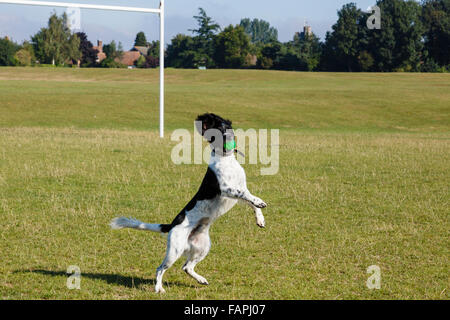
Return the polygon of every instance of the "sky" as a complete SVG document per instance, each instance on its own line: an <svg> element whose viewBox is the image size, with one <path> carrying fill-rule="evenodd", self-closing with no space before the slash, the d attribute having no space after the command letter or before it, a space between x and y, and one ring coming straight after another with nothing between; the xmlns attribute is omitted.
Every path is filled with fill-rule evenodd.
<svg viewBox="0 0 450 320"><path fill-rule="evenodd" d="M278 30L279 40L283 42L291 40L296 32L301 31L306 21L316 35L323 39L326 33L337 20L337 11L346 3L355 2L359 8L365 10L376 3L376 0L243 0L166 0L166 45L177 34L181 33L191 35L190 29L196 28L196 22L192 17L198 13L198 8L203 8L209 16L223 28L231 24L235 25L239 23L242 18L254 18L263 19L267 21ZM157 15L151 14L90 10L81 9L81 31L86 32L90 41L96 44L97 40L102 40L104 44L114 40L121 42L126 50L133 46L136 34L140 31L144 31L149 41L159 39L159 19ZM15 41L20 43L27 40L41 28L47 25L48 18L54 10L61 15L66 9L58 8L4 4L0 3L0 37L8 36ZM159 0L92 0L60 0L63 2L132 6L136 7L159 8Z"/></svg>

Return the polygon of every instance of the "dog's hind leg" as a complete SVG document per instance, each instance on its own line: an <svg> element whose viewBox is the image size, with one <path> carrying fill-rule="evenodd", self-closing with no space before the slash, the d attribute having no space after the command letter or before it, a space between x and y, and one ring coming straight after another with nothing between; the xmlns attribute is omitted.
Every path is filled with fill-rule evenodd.
<svg viewBox="0 0 450 320"><path fill-rule="evenodd" d="M177 261L186 250L187 239L189 234L189 230L181 225L174 228L169 232L168 239L168 243L167 248L166 255L161 265L157 269L156 274L156 278L155 293L165 293L162 284L162 279L165 272L168 269Z"/></svg>
<svg viewBox="0 0 450 320"><path fill-rule="evenodd" d="M190 250L188 254L187 260L182 269L201 284L208 285L208 281L203 277L194 271L195 266L206 257L209 252L211 244L210 243L209 233L207 229L201 232L194 232L194 230L189 237Z"/></svg>

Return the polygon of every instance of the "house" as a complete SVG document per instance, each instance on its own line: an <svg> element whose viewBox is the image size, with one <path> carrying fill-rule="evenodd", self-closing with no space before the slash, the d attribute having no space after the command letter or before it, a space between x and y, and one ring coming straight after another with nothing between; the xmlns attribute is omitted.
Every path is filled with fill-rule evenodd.
<svg viewBox="0 0 450 320"><path fill-rule="evenodd" d="M97 46L93 46L93 50L94 49L98 51L96 62L97 63L99 63L105 59L106 59L106 55L103 51L103 44L101 40L98 40L97 42Z"/></svg>
<svg viewBox="0 0 450 320"><path fill-rule="evenodd" d="M135 46L129 51L139 51L145 58L148 55L149 47L150 46Z"/></svg>
<svg viewBox="0 0 450 320"><path fill-rule="evenodd" d="M127 51L125 52L124 52L121 59L116 59L116 61L128 66L134 66L136 62L140 57L142 55L140 51Z"/></svg>
<svg viewBox="0 0 450 320"><path fill-rule="evenodd" d="M116 62L119 62L129 67L134 66L137 60L142 56L146 57L148 52L149 48L144 46L135 46L129 51L125 51L120 59L115 59ZM93 46L93 50L94 49L98 51L97 58L96 62L99 63L108 57L106 55L103 51L103 44L101 40L97 40L97 46Z"/></svg>

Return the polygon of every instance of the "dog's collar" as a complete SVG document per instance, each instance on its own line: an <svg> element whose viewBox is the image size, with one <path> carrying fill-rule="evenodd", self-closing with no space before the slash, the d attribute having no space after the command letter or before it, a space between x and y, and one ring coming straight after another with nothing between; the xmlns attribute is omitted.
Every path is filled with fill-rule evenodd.
<svg viewBox="0 0 450 320"><path fill-rule="evenodd" d="M236 142L233 138L233 140L228 142L224 144L224 148L226 152L230 152L229 151L240 154L241 156L245 157L245 155L243 153L236 149Z"/></svg>
<svg viewBox="0 0 450 320"><path fill-rule="evenodd" d="M234 139L231 141L229 141L224 144L224 147L225 151L234 151L236 148L236 142Z"/></svg>

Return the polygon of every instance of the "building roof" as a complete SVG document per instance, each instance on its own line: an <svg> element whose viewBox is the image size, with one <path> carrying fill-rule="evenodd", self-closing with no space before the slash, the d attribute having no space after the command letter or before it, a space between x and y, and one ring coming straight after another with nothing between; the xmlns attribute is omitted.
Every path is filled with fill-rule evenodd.
<svg viewBox="0 0 450 320"><path fill-rule="evenodd" d="M139 51L142 55L147 56L148 54L149 47L145 46L135 46L130 50L133 51Z"/></svg>
<svg viewBox="0 0 450 320"><path fill-rule="evenodd" d="M138 60L141 55L141 52L139 51L126 51L128 52L124 52L122 57L120 60L121 63L126 65L129 66L133 66L137 60Z"/></svg>

